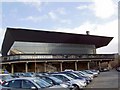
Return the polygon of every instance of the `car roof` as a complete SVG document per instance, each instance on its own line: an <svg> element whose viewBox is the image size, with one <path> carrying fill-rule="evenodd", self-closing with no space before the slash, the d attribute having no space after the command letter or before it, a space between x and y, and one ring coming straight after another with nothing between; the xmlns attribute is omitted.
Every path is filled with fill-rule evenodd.
<svg viewBox="0 0 120 90"><path fill-rule="evenodd" d="M6 81L11 81L11 80L21 80L21 79L26 79L26 80L35 80L35 79L38 79L37 77L21 77L21 78L13 78ZM40 78L39 79L40 79Z"/></svg>

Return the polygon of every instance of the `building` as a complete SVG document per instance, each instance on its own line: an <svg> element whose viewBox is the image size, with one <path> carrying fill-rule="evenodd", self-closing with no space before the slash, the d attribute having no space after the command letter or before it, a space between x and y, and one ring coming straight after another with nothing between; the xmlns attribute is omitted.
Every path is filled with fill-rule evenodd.
<svg viewBox="0 0 120 90"><path fill-rule="evenodd" d="M66 69L70 69L77 70L95 68L101 68L101 63L106 62L108 66L109 67L110 67L109 62L113 60L114 60L114 54L97 54L96 51L97 48L100 48L104 46L107 46L113 38L114 37L97 36L93 35L89 35L89 33L88 31L86 35L82 34L77 34L58 32L47 31L37 30L24 29L16 28L7 28L3 42L1 51L2 55L1 59L2 61L1 63L3 68L7 69L8 71L12 73L17 72L39 72L58 71L62 71Z"/></svg>

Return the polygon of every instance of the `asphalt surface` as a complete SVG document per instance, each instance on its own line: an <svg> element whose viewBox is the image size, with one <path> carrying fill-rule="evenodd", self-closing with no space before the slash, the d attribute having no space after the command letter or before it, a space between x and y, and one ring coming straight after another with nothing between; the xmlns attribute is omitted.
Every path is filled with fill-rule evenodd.
<svg viewBox="0 0 120 90"><path fill-rule="evenodd" d="M103 88L105 90L107 89L108 90L107 88L115 90L116 88L116 90L120 90L120 82L119 84L120 78L120 72L119 72L115 70L111 70L106 72L102 72L98 75L99 76L93 79L93 81L85 88L90 88L88 89L92 88L90 89L95 88L101 88L102 89ZM95 90L97 89L93 89Z"/></svg>

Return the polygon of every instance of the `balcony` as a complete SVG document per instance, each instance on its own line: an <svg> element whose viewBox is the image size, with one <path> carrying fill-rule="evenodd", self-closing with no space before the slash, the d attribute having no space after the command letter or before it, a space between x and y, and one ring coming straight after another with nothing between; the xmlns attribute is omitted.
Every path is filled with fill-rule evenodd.
<svg viewBox="0 0 120 90"><path fill-rule="evenodd" d="M87 59L87 60L91 60L95 59L93 60L97 59L95 60L106 59L107 61L107 59L111 60L109 59L114 59L115 58L115 54L83 54L79 55L69 54L61 55L63 54L52 54L54 55L48 54L49 55L41 54L43 55L37 54L32 55L34 54L22 54L20 55L10 55L5 57L1 57L1 61L3 62L16 61L32 60L83 60L83 61Z"/></svg>

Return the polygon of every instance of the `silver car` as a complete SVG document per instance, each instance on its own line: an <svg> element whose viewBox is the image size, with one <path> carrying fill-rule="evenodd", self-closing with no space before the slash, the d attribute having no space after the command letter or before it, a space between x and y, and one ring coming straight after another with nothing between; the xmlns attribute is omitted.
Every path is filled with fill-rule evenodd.
<svg viewBox="0 0 120 90"><path fill-rule="evenodd" d="M62 80L65 82L68 82L75 87L76 90L78 90L86 86L86 83L82 82L78 79L74 79L64 74L52 74L53 76Z"/></svg>
<svg viewBox="0 0 120 90"><path fill-rule="evenodd" d="M46 90L48 88L59 88L59 89L63 87L56 85L57 86L53 86L49 83L43 80L44 79L37 78L33 77L35 78L29 78L31 77L27 78L16 78L9 80L4 83L3 83L2 87L3 85L2 90L6 90L6 86L8 88L10 88L10 90L40 90L38 89L42 90L40 89L44 90L45 89Z"/></svg>

